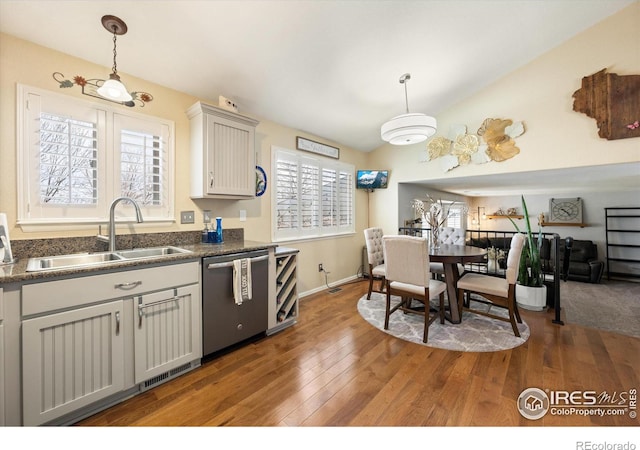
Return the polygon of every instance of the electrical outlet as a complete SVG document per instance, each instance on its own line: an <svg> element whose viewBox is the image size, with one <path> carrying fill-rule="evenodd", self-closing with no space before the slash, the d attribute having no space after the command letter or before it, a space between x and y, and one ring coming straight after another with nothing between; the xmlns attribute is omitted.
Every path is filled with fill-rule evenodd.
<svg viewBox="0 0 640 450"><path fill-rule="evenodd" d="M321 262L318 266L318 270L319 272L323 272L323 265Z"/></svg>
<svg viewBox="0 0 640 450"><path fill-rule="evenodd" d="M212 213L210 210L203 210L203 222L206 223L211 223L213 218Z"/></svg>
<svg viewBox="0 0 640 450"><path fill-rule="evenodd" d="M193 224L195 221L195 216L194 211L181 211L181 224Z"/></svg>

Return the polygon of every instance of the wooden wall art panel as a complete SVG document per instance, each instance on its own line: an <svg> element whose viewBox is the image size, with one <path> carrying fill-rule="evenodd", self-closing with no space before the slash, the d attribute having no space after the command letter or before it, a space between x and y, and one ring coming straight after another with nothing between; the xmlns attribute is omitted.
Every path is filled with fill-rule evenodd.
<svg viewBox="0 0 640 450"><path fill-rule="evenodd" d="M622 76L612 73L607 73L606 68L589 76L583 77L581 88L573 93L573 110L584 114L596 120L600 137L611 140L636 137L640 137L640 75L628 75Z"/></svg>

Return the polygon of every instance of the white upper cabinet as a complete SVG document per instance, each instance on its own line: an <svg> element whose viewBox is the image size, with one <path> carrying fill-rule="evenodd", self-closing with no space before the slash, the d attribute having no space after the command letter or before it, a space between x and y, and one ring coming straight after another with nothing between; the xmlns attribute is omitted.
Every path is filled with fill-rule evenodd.
<svg viewBox="0 0 640 450"><path fill-rule="evenodd" d="M190 120L191 138L191 198L218 198L243 199L255 197L256 189L255 154L255 129L259 122L248 117L203 103L197 102L186 111Z"/></svg>

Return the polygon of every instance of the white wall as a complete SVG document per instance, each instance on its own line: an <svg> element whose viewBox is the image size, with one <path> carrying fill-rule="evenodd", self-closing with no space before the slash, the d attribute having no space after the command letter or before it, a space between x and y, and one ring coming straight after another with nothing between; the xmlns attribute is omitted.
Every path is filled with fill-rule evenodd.
<svg viewBox="0 0 640 450"><path fill-rule="evenodd" d="M640 207L640 199L637 192L588 192L581 196L583 203L583 221L588 225L584 228L571 226L546 226L542 228L542 232L557 233L562 237L570 236L579 240L590 240L597 244L599 257L604 261L606 254L605 207ZM500 208L517 207L520 214L522 214L521 200L520 196L505 196L503 197L479 197L473 199L473 207L485 207L488 215ZM525 199L529 213L529 218L532 229L538 230L538 217L541 212L548 218L549 202L550 195L526 195ZM503 230L510 231L514 229L510 221L506 219L481 220L480 227L484 230ZM524 219L515 221L521 230L525 229Z"/></svg>
<svg viewBox="0 0 640 450"><path fill-rule="evenodd" d="M475 132L485 118L507 118L525 123L526 133L516 139L520 154L504 162L461 166L449 172L443 172L438 161L422 162L426 151L425 143L402 147L386 145L372 152L369 167L391 169L389 188L375 195L375 202L370 205L370 224L381 227L388 233L393 232L400 218L388 212L400 210L398 184L404 182L444 179L472 176L489 176L500 173L521 173L524 178L530 171L634 162L640 161L640 139L636 138L610 141L598 137L595 120L572 110L572 93L580 88L582 78L606 67L610 71L621 75L640 74L640 52L634 50L640 40L640 2L636 2L505 77L473 96L437 115L439 134L446 136L451 125L467 124L469 132ZM615 202L617 194L611 194L610 199L602 200L602 204ZM548 197L566 197L549 191ZM640 187L635 192L636 197L640 192Z"/></svg>
<svg viewBox="0 0 640 450"><path fill-rule="evenodd" d="M195 224L181 224L177 221L168 226L154 226L144 223L134 228L137 233L199 230L202 226L202 210L211 210L214 216L222 216L225 228L244 228L246 240L271 242L271 195L273 191L271 163L271 147L276 146L295 150L295 140L297 135L340 147L340 160L360 168L366 167L367 154L334 142L257 117L260 122L256 130L257 164L264 168L268 177L267 191L263 196L249 200L222 200L206 199L194 200L190 198L189 122L185 112L198 99L188 94L124 74L129 86L154 94L154 100L138 112L175 121L175 175L176 180L175 211L177 218L180 211L195 211ZM85 99L78 87L62 89L50 75L57 70L68 76L79 74L88 78L104 73L105 68L6 34L0 34L0 159L0 211L7 212L11 238L16 240L58 237L97 235L97 226L71 230L26 232L17 225L17 193L16 84L20 83ZM329 284L356 276L361 264L361 250L365 240L362 231L366 227L368 216L367 198L365 192L356 192L356 233L335 239L307 240L285 244L300 250L298 261L299 292L325 288L324 274L317 272L318 262L331 272L328 278ZM246 221L240 221L240 210L246 211ZM123 228L119 233L127 233Z"/></svg>

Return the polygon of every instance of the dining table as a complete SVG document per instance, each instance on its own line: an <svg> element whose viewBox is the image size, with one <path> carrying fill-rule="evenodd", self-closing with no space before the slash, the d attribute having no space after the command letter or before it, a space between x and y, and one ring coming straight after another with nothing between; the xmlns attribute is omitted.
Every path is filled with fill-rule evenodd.
<svg viewBox="0 0 640 450"><path fill-rule="evenodd" d="M437 262L443 264L445 280L449 302L449 313L444 315L450 322L456 324L461 322L461 313L458 308L457 295L457 283L460 278L460 273L458 269L458 263L463 265L471 263L484 262L487 254L487 250L482 248L467 245L445 244L441 244L438 248L429 247L429 256L430 262Z"/></svg>

